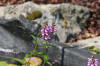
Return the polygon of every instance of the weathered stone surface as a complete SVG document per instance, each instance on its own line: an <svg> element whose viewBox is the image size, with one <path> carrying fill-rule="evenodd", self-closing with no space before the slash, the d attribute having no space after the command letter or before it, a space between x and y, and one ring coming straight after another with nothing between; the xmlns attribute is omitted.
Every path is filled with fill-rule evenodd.
<svg viewBox="0 0 100 66"><path fill-rule="evenodd" d="M75 35L76 34L82 31L82 29L86 26L86 22L89 16L89 12L88 9L80 6L74 6L70 4L66 4L50 5L52 4L46 5L38 5L31 2L27 2L27 3L19 5L15 5L4 7L0 7L0 14L1 12L0 19L0 52L1 50L0 55L6 55L5 53L2 53L2 51L7 50L7 52L9 48L10 52L26 53L33 49L34 44L33 44L31 36L32 33L37 34L37 33L41 27L45 22L49 22L47 23L50 24L54 21L57 26L57 33L58 41L63 42L65 42L71 38L73 38ZM68 48L68 47L65 49L64 66L80 66L81 63L81 66L86 66L87 64L87 58L91 56L91 53L85 49L73 47ZM59 63L61 60L61 58L62 48L66 46L61 43L52 41L51 44L55 46L49 49L49 55L51 59L58 60ZM34 20L31 21L26 19L27 13L31 13L33 11L39 9L43 14L43 16L41 18ZM12 56L21 58L24 57L24 53L23 55L18 54L7 54L7 57L8 56ZM50 14L54 11L56 12L54 14ZM96 58L100 59L99 56L96 56ZM1 57L0 60L2 60ZM24 16L21 16L22 15ZM4 61L4 58L3 59Z"/></svg>
<svg viewBox="0 0 100 66"><path fill-rule="evenodd" d="M0 29L1 33L0 35L0 39L3 39L1 40L0 41L0 48L7 49L15 49L17 51L23 52L27 52L30 48L31 44L32 46L31 36L30 36L33 31L36 35L37 33L41 27L45 22L49 22L47 23L50 24L54 21L57 26L57 33L58 41L63 42L65 42L70 39L70 38L76 36L74 35L78 33L83 29L81 28L85 27L86 23L85 23L89 16L89 12L88 9L80 6L74 6L70 4L66 4L50 5L52 4L46 5L38 5L31 2L29 2L19 5L15 5L3 7L0 7L0 11L2 14L0 16ZM26 19L27 13L30 13L35 10L40 10L43 14L43 16L41 18L34 20L31 21ZM54 9L55 13L53 14L51 14ZM75 13L72 12L75 10ZM82 18L77 18L77 17L81 17ZM67 11L68 10L70 11ZM28 49L25 49L26 48Z"/></svg>
<svg viewBox="0 0 100 66"><path fill-rule="evenodd" d="M62 57L62 50L65 46L66 48L64 50L64 57L63 62L65 64L60 66L80 66L81 63L81 66L86 66L88 62L88 58L90 58L92 54L86 49L88 48L82 48L80 49L79 47L75 46L63 45L62 43L54 42L50 42L51 45L53 45L53 47L49 48L49 53L48 51L49 58L56 61L56 62L61 63ZM12 54L5 54L7 56L7 55L15 57L21 58L25 57L24 56L23 52L22 54L14 54L16 55ZM5 60L10 62L8 63L17 63L15 61L2 58L0 60ZM96 59L97 58L99 61L100 59L100 55L94 55ZM3 54L5 53L1 53L0 51L0 55L5 55ZM99 64L100 66L100 63Z"/></svg>
<svg viewBox="0 0 100 66"><path fill-rule="evenodd" d="M70 4L65 4L51 5L52 4L46 5L38 5L31 2L28 2L24 4L11 6L3 7L0 8L0 12L2 13L0 16L1 17L5 19L11 20L12 19L19 19L20 14L21 15L24 15L25 18L29 12L30 13L35 10L40 10L43 14L42 18L36 20L36 22L37 22L41 25L42 25L46 22L50 23L55 22L58 28L57 29L57 35L59 39L60 42L65 42L69 40L70 38L75 37L76 33L77 34L87 25L86 22L89 16L89 13L88 8L83 7L79 6L75 6ZM27 19L26 19L22 21L20 17L20 21L22 22L26 22ZM31 29L32 29L31 25L30 28ZM51 13L54 12L53 14ZM61 33L62 31L62 35Z"/></svg>
<svg viewBox="0 0 100 66"><path fill-rule="evenodd" d="M50 11L52 13L53 11L53 15L54 15L56 19L56 23L58 28L58 30L57 34L60 42L65 42L71 38L76 36L75 35L82 31L83 28L87 25L86 21L87 21L89 17L89 13L88 8L80 7L82 6L77 6L69 4L60 4L62 5L57 5L51 6L53 5L47 5L47 7Z"/></svg>
<svg viewBox="0 0 100 66"><path fill-rule="evenodd" d="M0 51L5 51L9 49L8 53L9 52L19 52L17 53L22 52L29 52L27 51L32 50L32 45L33 47L32 43L31 39L32 41L32 39L30 35L32 33L30 32L26 29L24 29L24 28L21 23L20 23L17 21L12 21L14 22L10 22L5 24L0 24Z"/></svg>
<svg viewBox="0 0 100 66"><path fill-rule="evenodd" d="M32 13L31 12L38 9L39 11L40 9L39 5L35 4L31 3L33 2L27 2L29 3L25 3L20 5L12 5L8 6L0 7L0 13L1 13L0 17L4 17L6 19L18 18L22 13L25 17L28 13Z"/></svg>
<svg viewBox="0 0 100 66"><path fill-rule="evenodd" d="M71 45L75 46L76 45L80 47L81 48L85 48L91 46L96 46L94 47L99 48L100 46L100 36L92 38L91 38L79 40L78 41L71 44ZM67 43L67 45L70 45L70 43Z"/></svg>
<svg viewBox="0 0 100 66"><path fill-rule="evenodd" d="M54 60L58 60L56 61L61 62L62 58L62 51L63 53L62 49L65 48L64 51L63 63L64 64L60 66L87 66L88 60L88 58L92 57L90 56L94 54L90 53L91 52L86 49L88 48L80 48L76 46L63 45L62 43L52 42L50 43L55 46L50 49L49 50L49 56ZM100 60L100 55L97 54L93 56L95 57L95 58L99 60ZM100 63L98 64L99 66L100 64ZM55 50L55 51L54 52L54 50ZM53 53L53 54L52 55L52 53Z"/></svg>

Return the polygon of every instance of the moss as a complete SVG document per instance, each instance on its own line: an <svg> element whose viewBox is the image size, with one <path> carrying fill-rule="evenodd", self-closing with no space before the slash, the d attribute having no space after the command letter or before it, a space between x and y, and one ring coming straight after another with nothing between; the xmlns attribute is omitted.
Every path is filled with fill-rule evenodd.
<svg viewBox="0 0 100 66"><path fill-rule="evenodd" d="M68 26L67 19L65 18L63 18L61 19L63 23L62 27L65 28L73 28L70 26Z"/></svg>
<svg viewBox="0 0 100 66"><path fill-rule="evenodd" d="M96 54L100 54L100 48L95 48L94 46L90 46L89 48L88 46L88 50L95 52Z"/></svg>
<svg viewBox="0 0 100 66"><path fill-rule="evenodd" d="M42 12L38 10L36 10L34 11L26 17L26 18L30 20L34 20L41 17L42 16Z"/></svg>
<svg viewBox="0 0 100 66"><path fill-rule="evenodd" d="M96 48L93 46L91 46L87 48L90 50Z"/></svg>
<svg viewBox="0 0 100 66"><path fill-rule="evenodd" d="M94 52L98 54L100 54L100 48L97 48L93 49Z"/></svg>

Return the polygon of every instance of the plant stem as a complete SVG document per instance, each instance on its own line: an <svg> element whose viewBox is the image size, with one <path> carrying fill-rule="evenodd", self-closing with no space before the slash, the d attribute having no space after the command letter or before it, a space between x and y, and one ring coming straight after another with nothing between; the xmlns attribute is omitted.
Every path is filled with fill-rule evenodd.
<svg viewBox="0 0 100 66"><path fill-rule="evenodd" d="M33 53L37 50L38 44L36 41L35 45L35 49L34 47ZM31 59L31 57L30 57L27 63L29 66L29 62ZM33 56L34 56L34 55L33 54Z"/></svg>
<svg viewBox="0 0 100 66"><path fill-rule="evenodd" d="M48 54L48 41L46 39L46 54Z"/></svg>
<svg viewBox="0 0 100 66"><path fill-rule="evenodd" d="M33 49L33 53L37 50L38 44L37 42L35 45L34 51Z"/></svg>

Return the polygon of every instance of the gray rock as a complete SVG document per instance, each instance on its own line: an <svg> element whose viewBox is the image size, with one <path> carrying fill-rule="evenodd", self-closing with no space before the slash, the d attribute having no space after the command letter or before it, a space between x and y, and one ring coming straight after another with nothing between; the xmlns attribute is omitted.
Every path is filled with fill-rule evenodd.
<svg viewBox="0 0 100 66"><path fill-rule="evenodd" d="M25 3L20 5L12 5L8 6L0 7L0 13L1 13L0 17L4 17L6 19L10 19L14 18L15 19L16 18L17 19L21 14L25 16L27 16L28 13L30 13L35 10L40 10L39 4L38 6L37 4L30 2Z"/></svg>
<svg viewBox="0 0 100 66"><path fill-rule="evenodd" d="M29 30L25 29L24 28L21 23L17 22L19 21L13 21L15 22L11 22L4 24L0 24L0 51L4 51L9 50L8 52L19 52L17 53L24 52L26 53L33 49L32 46L33 48L32 40L31 42L32 39L30 35L31 35L31 32Z"/></svg>
<svg viewBox="0 0 100 66"><path fill-rule="evenodd" d="M69 4L64 4L66 3L62 4L52 5L51 4L43 5L38 5L34 3L30 2L25 3L20 5L15 5L4 7L0 7L0 11L2 14L1 13L0 17L4 19L1 20L9 19L8 20L18 19L25 27L26 28L32 31L33 33L37 28L39 26L41 25L42 27L44 23L47 22L49 23L47 24L52 24L50 23L55 22L57 26L57 36L60 42L66 42L70 39L74 37L75 37L75 35L82 31L82 28L83 30L85 26L87 26L86 20L87 21L89 17L89 12L88 8L83 7L81 6L77 6ZM40 10L43 14L42 18L34 20L35 21L30 21L24 18L20 17L20 15L23 15L25 18L27 15L27 14L32 12L33 11L35 10ZM35 25L33 26L31 25L34 25L32 23L36 23L37 23L39 24L34 24ZM62 21L62 19L65 19L65 21ZM66 26L69 27L71 28L66 28ZM31 23L29 23L27 22L33 22ZM51 13L55 12L54 13L54 14ZM37 27L36 28L35 28L33 27Z"/></svg>
<svg viewBox="0 0 100 66"><path fill-rule="evenodd" d="M89 12L88 8L87 8L80 6L73 5L69 4L63 4L59 5L55 5L55 7L52 6L54 5L48 5L48 8L51 12L54 11L54 14L53 14L55 17L57 27L58 31L57 29L57 35L59 39L60 42L65 42L74 37L76 37L74 36L83 30L81 29L84 29L87 25L86 21L87 21L90 15L89 16ZM71 28L67 28L65 27L64 29L64 26L68 26ZM61 19L64 19L66 21L61 21Z"/></svg>
<svg viewBox="0 0 100 66"><path fill-rule="evenodd" d="M5 49L11 49L21 52L29 52L27 51L31 50L32 46L31 47L32 43L32 39L30 35L34 32L34 34L38 34L37 33L46 21L47 22L49 23L47 24L52 24L50 23L55 22L57 26L57 35L58 41L63 42L65 42L71 38L75 37L75 35L79 33L86 25L86 20L88 19L89 15L89 10L86 8L79 6L74 6L70 4L64 4L50 5L52 4L46 5L38 5L31 2L26 2L26 3L19 5L14 5L10 6L0 7L0 11L2 14L0 16L0 30L1 34L0 35L0 39L3 39L1 40L0 41L0 48ZM29 21L29 20L24 17L26 17L28 13L30 13L35 10L40 10L43 14L44 15L40 18L35 20ZM53 15L52 12L54 9L55 13ZM63 19L67 20L65 21L61 20ZM63 26L66 25L67 27L67 28ZM25 49L26 48L28 49Z"/></svg>
<svg viewBox="0 0 100 66"><path fill-rule="evenodd" d="M49 54L50 58L54 59L52 60L57 60L57 62L61 63L61 66L86 66L88 63L88 58L92 57L90 56L94 54L90 53L91 52L86 49L88 48L78 48L77 46L73 46L65 45L61 43L55 42L51 42L52 46L53 45L55 46L50 49L49 50ZM97 54L93 56L95 57L95 58L99 60L100 60L100 55ZM97 64L100 65L100 63ZM62 54L63 52L63 56ZM63 63L62 61L63 59Z"/></svg>
<svg viewBox="0 0 100 66"><path fill-rule="evenodd" d="M79 40L78 41L71 44L72 45L74 46L75 45L79 46L81 48L85 48L91 46L96 46L94 47L99 48L100 47L100 43L99 39L100 41L100 36L92 38L91 38ZM70 45L70 43L67 43L67 45Z"/></svg>
<svg viewBox="0 0 100 66"><path fill-rule="evenodd" d="M69 4L60 4L54 5L50 4L46 5L38 5L34 3L30 2L26 2L26 3L18 5L14 5L10 6L0 7L0 41L0 55L5 55L14 57L23 58L25 54L22 53L26 53L27 53L32 50L34 46L34 42L32 40L31 34L35 34L35 36L40 29L42 25L43 26L45 22L49 22L47 23L50 24L54 21L57 26L57 34L56 38L58 38L57 41L60 41L58 42L54 42L55 40L50 43L55 46L51 48L50 48L48 53L51 59L56 60L60 63L61 60L62 48L66 46L59 42L65 42L74 37L75 37L75 35L82 31L82 30L87 24L86 22L89 17L89 12L88 8L87 8L80 6L76 6ZM79 64L83 64L81 66L86 66L87 62L87 58L90 57L91 54L89 52L89 55L87 50L81 50L78 48L73 48L71 49L67 48L66 50L65 48L64 66L80 66ZM34 20L31 21L25 18L26 17L28 13L30 13L35 10L40 10L43 14L43 16L41 18ZM10 52L10 54L6 54L2 52L6 51ZM20 53L18 54L14 54L14 52ZM4 60L4 58L0 58L0 60ZM52 12L55 12L53 15ZM43 40L41 39L41 41L45 41ZM65 21L61 20L64 19ZM20 55L21 52L22 54Z"/></svg>

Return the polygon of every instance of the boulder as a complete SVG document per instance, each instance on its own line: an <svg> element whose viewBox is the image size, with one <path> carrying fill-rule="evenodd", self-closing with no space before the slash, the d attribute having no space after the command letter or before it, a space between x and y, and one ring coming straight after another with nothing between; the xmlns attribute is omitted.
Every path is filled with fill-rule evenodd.
<svg viewBox="0 0 100 66"><path fill-rule="evenodd" d="M18 5L14 5L4 6L2 7L1 5L0 10L1 13L0 18L3 17L6 19L12 20L10 19L17 19L22 13L25 17L28 13L32 13L31 12L38 9L39 10L41 10L39 6L39 5L36 4L31 2L29 2L22 4Z"/></svg>
<svg viewBox="0 0 100 66"><path fill-rule="evenodd" d="M85 7L74 5L68 4L62 3L64 4L53 5L49 5L51 4L47 5L47 9L48 8L47 10L49 10L54 17L55 17L55 21L57 26L57 35L59 39L60 42L66 42L72 38L74 38L76 34L80 33L87 25L87 21L90 15L89 9Z"/></svg>
<svg viewBox="0 0 100 66"><path fill-rule="evenodd" d="M33 47L32 43L31 39L32 41L32 39L30 35L31 35L31 32L27 31L29 30L24 29L24 28L21 24L21 23L17 21L12 21L14 22L10 22L5 24L0 24L0 34L1 32L0 37L0 50L4 52L4 51L9 50L8 52L18 52L18 53L22 52L26 53L30 50L32 50L32 45Z"/></svg>
<svg viewBox="0 0 100 66"><path fill-rule="evenodd" d="M69 4L64 4L66 3L54 5L49 4L45 5L38 5L34 3L30 2L26 2L26 3L18 5L14 5L8 6L0 7L0 14L1 12L0 19L0 48L3 49L9 49L14 51L23 52L27 53L28 51L32 50L33 46L31 35L32 33L37 34L37 33L46 21L49 25L50 24L54 21L57 26L57 37L56 35L57 41L61 42L65 42L71 38L72 38L77 34L82 31L82 30L86 25L87 23L86 22L89 17L89 12L88 8L87 8L80 6L76 6ZM39 18L34 20L29 20L25 17L27 17L28 13L33 13L31 12L35 10L39 10L41 11L43 15Z"/></svg>

